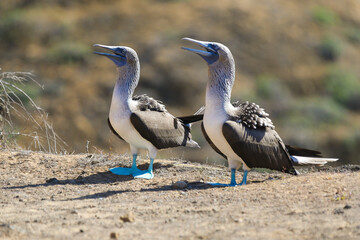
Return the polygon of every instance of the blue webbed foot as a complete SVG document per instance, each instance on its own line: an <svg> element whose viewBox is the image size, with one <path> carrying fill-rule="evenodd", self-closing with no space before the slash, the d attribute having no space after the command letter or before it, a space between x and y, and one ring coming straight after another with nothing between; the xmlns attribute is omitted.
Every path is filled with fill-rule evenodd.
<svg viewBox="0 0 360 240"><path fill-rule="evenodd" d="M137 178L148 179L148 180L153 178L154 176L153 171L151 170L146 170L144 171L140 170L136 172L135 171L132 175L135 177L133 178Z"/></svg>
<svg viewBox="0 0 360 240"><path fill-rule="evenodd" d="M113 174L120 175L131 175L139 171L141 171L140 169L136 168L122 168L118 167L120 168L111 168L110 170Z"/></svg>
<svg viewBox="0 0 360 240"><path fill-rule="evenodd" d="M215 183L209 182L207 183L213 186L224 187L233 187L237 186L246 185L247 179L247 175L248 171L246 169L244 172L243 178L241 183L239 184L236 183L235 175L236 169L231 169L231 180L230 184Z"/></svg>
<svg viewBox="0 0 360 240"><path fill-rule="evenodd" d="M110 170L113 174L120 175L131 175L141 170L136 167L136 164L137 154L133 154L132 167L130 168L111 168Z"/></svg>
<svg viewBox="0 0 360 240"><path fill-rule="evenodd" d="M148 180L153 178L154 177L153 170L153 163L154 159L152 158L150 158L150 163L148 169L143 171L141 170L138 171L133 173L134 178L137 178L148 179Z"/></svg>

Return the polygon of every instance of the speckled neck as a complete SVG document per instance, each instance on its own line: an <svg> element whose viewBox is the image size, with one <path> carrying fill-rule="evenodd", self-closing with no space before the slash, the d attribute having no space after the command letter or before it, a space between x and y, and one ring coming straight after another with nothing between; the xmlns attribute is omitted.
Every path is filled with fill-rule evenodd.
<svg viewBox="0 0 360 240"><path fill-rule="evenodd" d="M206 99L206 108L211 107L224 107L230 104L231 92L235 79L235 63L233 58L230 54L229 57L225 59L221 59L217 62L209 66L209 72L208 70L209 79L207 84Z"/></svg>
<svg viewBox="0 0 360 240"><path fill-rule="evenodd" d="M128 64L122 67L118 67L118 78L115 84L112 97L111 108L115 108L119 110L129 110L129 102L132 98L135 89L139 81L140 73L140 66L139 61L134 61L132 62L128 62Z"/></svg>

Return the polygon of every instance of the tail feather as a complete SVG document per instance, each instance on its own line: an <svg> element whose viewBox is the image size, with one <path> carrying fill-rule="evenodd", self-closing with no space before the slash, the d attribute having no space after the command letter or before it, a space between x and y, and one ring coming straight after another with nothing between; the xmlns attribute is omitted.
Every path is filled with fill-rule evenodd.
<svg viewBox="0 0 360 240"><path fill-rule="evenodd" d="M291 156L292 161L295 166L304 165L323 165L329 162L334 162L340 160L337 158L328 158L310 157L298 156L292 155L294 156Z"/></svg>
<svg viewBox="0 0 360 240"><path fill-rule="evenodd" d="M179 119L186 125L190 127L191 125L191 123L203 120L204 110L205 110L205 106L203 106L192 115L187 116L177 117Z"/></svg>
<svg viewBox="0 0 360 240"><path fill-rule="evenodd" d="M294 155L308 157L322 157L321 154L321 152L314 150L307 149L299 147L288 145L286 145L286 149L287 149L290 155Z"/></svg>
<svg viewBox="0 0 360 240"><path fill-rule="evenodd" d="M203 120L203 114L199 115L192 115L188 116L178 117L177 118L181 120L185 125L188 124L199 121Z"/></svg>

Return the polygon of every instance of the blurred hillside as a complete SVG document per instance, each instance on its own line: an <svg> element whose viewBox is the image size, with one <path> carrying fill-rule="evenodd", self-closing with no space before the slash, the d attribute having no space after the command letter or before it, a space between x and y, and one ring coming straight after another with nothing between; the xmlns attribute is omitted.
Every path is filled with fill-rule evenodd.
<svg viewBox="0 0 360 240"><path fill-rule="evenodd" d="M229 47L235 57L237 74L232 96L234 100L253 101L264 107L271 117L284 142L321 150L327 156L340 157L343 163L358 163L360 148L360 2L356 0L296 0L247 0L237 1L233 0L213 1L206 0L190 1L162 0L139 1L127 0L118 1L114 0L1 0L0 5L0 68L4 71L32 71L46 90L40 91L37 86L25 85L25 90L47 111L56 131L68 144L69 151L84 152L89 141L90 151L123 152L129 148L110 134L106 121L116 74L115 66L108 59L92 54L92 44L124 45L134 48L138 53L141 63L141 79L135 94L145 93L164 102L168 110L175 115L189 115L203 105L207 75L207 65L198 57L179 48L188 44L180 38L192 37L197 39L222 42ZM201 134L199 125L194 125L194 138L203 147L201 151L170 150L161 152L159 156L180 155L195 161L211 161L225 162L215 152L210 149Z"/></svg>

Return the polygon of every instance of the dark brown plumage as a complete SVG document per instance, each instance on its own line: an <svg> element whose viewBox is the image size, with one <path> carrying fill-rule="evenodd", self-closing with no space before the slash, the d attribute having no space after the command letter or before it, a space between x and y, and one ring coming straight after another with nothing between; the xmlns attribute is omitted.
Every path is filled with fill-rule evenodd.
<svg viewBox="0 0 360 240"><path fill-rule="evenodd" d="M276 132L276 131L268 127L254 128L248 127L241 123L238 123L234 121L228 120L223 125L222 131L225 138L235 153L240 156L248 167L253 168L266 168L286 172L286 173L297 174L292 164L289 153L281 139Z"/></svg>
<svg viewBox="0 0 360 240"><path fill-rule="evenodd" d="M139 132L141 136L152 143L157 149L161 149L180 146L194 147L198 147L197 143L191 140L190 128L182 123L180 120L174 117L170 114L166 112L160 112L151 110L147 110L148 111L152 111L152 113L147 115L146 111L134 111L130 116L130 120L134 127Z"/></svg>

